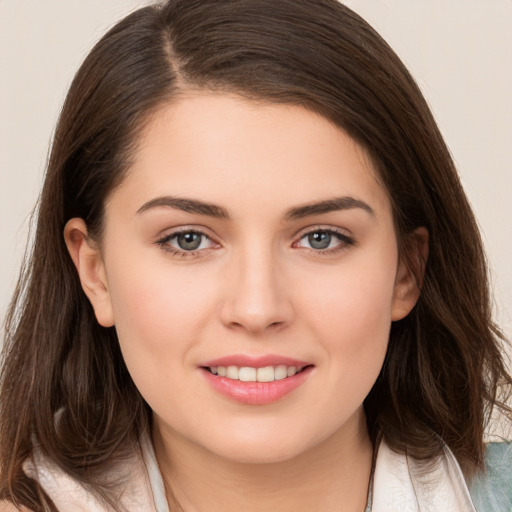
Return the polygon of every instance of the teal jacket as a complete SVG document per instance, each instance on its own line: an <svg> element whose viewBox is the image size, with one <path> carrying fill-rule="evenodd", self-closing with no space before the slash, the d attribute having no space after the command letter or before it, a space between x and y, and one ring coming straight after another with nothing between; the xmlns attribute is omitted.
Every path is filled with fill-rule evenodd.
<svg viewBox="0 0 512 512"><path fill-rule="evenodd" d="M497 443L488 443L486 453L486 471L478 476L469 487L471 496L475 507L478 512L512 512L512 442L501 442Z"/></svg>

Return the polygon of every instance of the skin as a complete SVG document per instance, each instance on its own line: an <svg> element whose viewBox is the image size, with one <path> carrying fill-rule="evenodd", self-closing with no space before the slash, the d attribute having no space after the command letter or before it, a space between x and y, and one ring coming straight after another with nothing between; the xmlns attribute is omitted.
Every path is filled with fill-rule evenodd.
<svg viewBox="0 0 512 512"><path fill-rule="evenodd" d="M362 404L379 373L384 360L391 323L409 314L420 292L409 269L399 258L390 202L367 155L349 136L325 119L299 106L252 103L231 94L193 93L161 108L151 119L140 138L135 159L124 182L111 194L106 205L105 229L100 244L87 238L87 228L81 219L71 219L65 228L65 239L100 325L115 325L126 363L135 383L154 412L153 441L170 500L175 496L185 511L337 510L364 511L373 456ZM233 354L263 355L271 353L307 361L314 367L303 384L279 401L265 405L245 405L221 395L208 384L200 367L205 361ZM161 205L164 195L190 199L219 206L229 218L221 218ZM355 199L351 207L297 216L297 207L342 197ZM174 233L178 229L204 232L199 249L186 255ZM416 232L418 255L425 256L427 235L423 228ZM319 249L307 234L330 237L328 249Z"/></svg>
<svg viewBox="0 0 512 512"><path fill-rule="evenodd" d="M0 512L31 512L30 510L24 507L20 508L18 508L10 502L5 501L1 501L0 504Z"/></svg>

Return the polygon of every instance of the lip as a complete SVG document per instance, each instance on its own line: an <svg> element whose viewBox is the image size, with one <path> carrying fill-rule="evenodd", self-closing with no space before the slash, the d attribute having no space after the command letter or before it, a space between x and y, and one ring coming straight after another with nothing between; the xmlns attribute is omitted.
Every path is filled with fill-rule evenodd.
<svg viewBox="0 0 512 512"><path fill-rule="evenodd" d="M276 354L270 354L255 357L244 354L235 354L208 361L199 365L201 367L230 366L262 368L268 366L280 366L278 365L294 366L298 368L303 368L307 366L312 366L311 362L304 361Z"/></svg>
<svg viewBox="0 0 512 512"><path fill-rule="evenodd" d="M246 405L266 405L279 401L291 393L307 381L314 367L311 363L277 355L268 355L260 357L250 357L246 355L233 355L209 361L203 364L199 369L208 383L215 391L233 401ZM231 366L260 368L268 366L277 366L282 365L300 367L304 368L302 371L290 377L270 382L246 382L212 374L206 367L221 366Z"/></svg>

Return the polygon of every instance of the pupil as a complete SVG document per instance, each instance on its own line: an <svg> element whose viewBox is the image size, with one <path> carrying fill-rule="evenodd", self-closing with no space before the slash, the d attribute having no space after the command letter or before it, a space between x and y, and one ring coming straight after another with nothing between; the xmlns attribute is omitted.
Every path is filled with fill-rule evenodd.
<svg viewBox="0 0 512 512"><path fill-rule="evenodd" d="M200 246L201 242L201 235L196 233L184 233L178 235L177 240L179 247L184 250L195 250Z"/></svg>
<svg viewBox="0 0 512 512"><path fill-rule="evenodd" d="M312 248L319 249L325 249L329 247L331 240L331 234L324 232L315 232L308 235L308 240Z"/></svg>

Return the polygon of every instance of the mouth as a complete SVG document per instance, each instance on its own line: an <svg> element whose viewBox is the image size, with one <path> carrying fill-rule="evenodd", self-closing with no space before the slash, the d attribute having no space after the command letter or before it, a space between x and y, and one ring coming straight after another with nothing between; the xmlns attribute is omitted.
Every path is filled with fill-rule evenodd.
<svg viewBox="0 0 512 512"><path fill-rule="evenodd" d="M245 382L255 382L266 383L286 379L295 376L303 371L312 365L301 366L303 367L281 365L260 367L240 366L230 365L228 366L208 366L202 368L215 376L224 377L231 380L235 380Z"/></svg>
<svg viewBox="0 0 512 512"><path fill-rule="evenodd" d="M238 355L223 358L208 362L199 367L206 380L214 391L233 401L246 405L264 405L279 401L289 395L306 383L313 372L315 366L307 362L284 357L271 355L258 358L254 358Z"/></svg>

